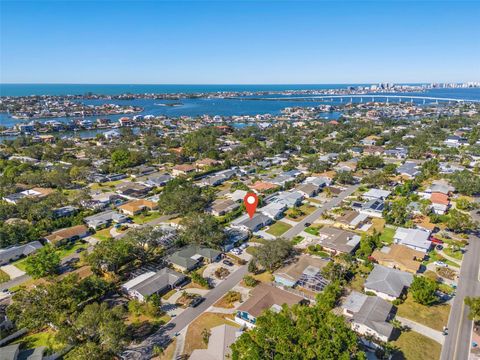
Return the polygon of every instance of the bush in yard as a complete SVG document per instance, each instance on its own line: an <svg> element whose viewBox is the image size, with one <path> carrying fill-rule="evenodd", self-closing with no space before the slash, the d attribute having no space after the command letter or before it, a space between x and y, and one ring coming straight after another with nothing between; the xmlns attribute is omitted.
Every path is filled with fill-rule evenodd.
<svg viewBox="0 0 480 360"><path fill-rule="evenodd" d="M412 294L414 301L423 305L431 305L437 302L438 298L436 292L438 289L438 284L434 281L428 278L421 276L415 276L413 281L410 287L410 293Z"/></svg>
<svg viewBox="0 0 480 360"><path fill-rule="evenodd" d="M220 267L215 270L215 276L220 279L223 279L227 277L230 273L231 272L227 269L223 267Z"/></svg>
<svg viewBox="0 0 480 360"><path fill-rule="evenodd" d="M245 275L243 279L246 286L253 287L254 287L260 282L257 280L253 277L249 275Z"/></svg>
<svg viewBox="0 0 480 360"><path fill-rule="evenodd" d="M203 287L209 288L210 286L210 285L206 279L197 273L197 272L194 271L189 274L189 275L194 283L195 283Z"/></svg>
<svg viewBox="0 0 480 360"><path fill-rule="evenodd" d="M241 299L241 295L239 292L230 290L230 292L229 290L225 296L225 300L230 304L233 304L234 302L242 300Z"/></svg>

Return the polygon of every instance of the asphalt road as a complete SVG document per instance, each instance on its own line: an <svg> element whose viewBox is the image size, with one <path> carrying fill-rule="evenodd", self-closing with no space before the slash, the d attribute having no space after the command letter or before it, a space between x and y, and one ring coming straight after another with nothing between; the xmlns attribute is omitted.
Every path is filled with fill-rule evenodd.
<svg viewBox="0 0 480 360"><path fill-rule="evenodd" d="M305 223L312 223L318 219L324 212L329 210L339 205L345 198L349 196L357 190L360 185L358 184L349 187L336 197L327 202L321 207L315 210L314 212L307 216L296 225L290 229L281 236L282 238L291 239L296 236L305 229Z"/></svg>
<svg viewBox="0 0 480 360"><path fill-rule="evenodd" d="M148 337L141 343L137 345L130 345L128 349L123 352L122 359L148 359L152 357L152 350L154 345L164 345L173 337L175 333L179 332L190 324L194 320L222 297L238 283L248 271L246 264L234 272L226 279L211 290L205 295L205 299L201 304L194 308L188 308L156 332Z"/></svg>
<svg viewBox="0 0 480 360"><path fill-rule="evenodd" d="M480 269L480 238L476 236L470 236L469 240L469 244L466 248L466 252L464 256L457 286L457 290L450 314L448 324L448 335L446 336L444 345L442 349L441 360L467 360L469 357L471 342L472 321L468 319L469 309L464 303L465 296L480 296L479 267Z"/></svg>

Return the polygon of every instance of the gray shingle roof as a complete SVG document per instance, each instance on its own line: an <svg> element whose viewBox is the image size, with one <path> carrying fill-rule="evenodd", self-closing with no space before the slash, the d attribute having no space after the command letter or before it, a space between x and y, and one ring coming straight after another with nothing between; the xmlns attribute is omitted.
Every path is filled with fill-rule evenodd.
<svg viewBox="0 0 480 360"><path fill-rule="evenodd" d="M405 287L409 287L413 280L413 275L409 273L395 269L389 268L381 265L375 264L375 267L368 277L364 285L365 289L369 289L389 295L395 297L399 297L403 291Z"/></svg>

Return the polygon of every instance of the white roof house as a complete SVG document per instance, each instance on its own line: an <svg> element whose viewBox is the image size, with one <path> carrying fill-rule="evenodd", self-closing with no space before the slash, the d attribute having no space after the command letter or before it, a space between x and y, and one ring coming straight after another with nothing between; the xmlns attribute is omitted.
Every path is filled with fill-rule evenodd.
<svg viewBox="0 0 480 360"><path fill-rule="evenodd" d="M386 199L391 193L391 191L384 190L380 189L370 189L361 196L364 198L370 200L382 199Z"/></svg>
<svg viewBox="0 0 480 360"><path fill-rule="evenodd" d="M428 252L431 246L431 241L429 240L430 232L419 229L409 229L400 227L396 231L394 237L394 243L407 246L412 249L424 252L424 253Z"/></svg>

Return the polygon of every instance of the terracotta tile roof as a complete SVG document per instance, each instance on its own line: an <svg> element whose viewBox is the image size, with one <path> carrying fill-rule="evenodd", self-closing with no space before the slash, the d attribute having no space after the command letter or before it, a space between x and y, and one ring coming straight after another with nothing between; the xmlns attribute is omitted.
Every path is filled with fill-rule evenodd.
<svg viewBox="0 0 480 360"><path fill-rule="evenodd" d="M435 204L449 205L449 199L448 195L442 194L444 193L435 192L431 194L431 196L430 201Z"/></svg>

